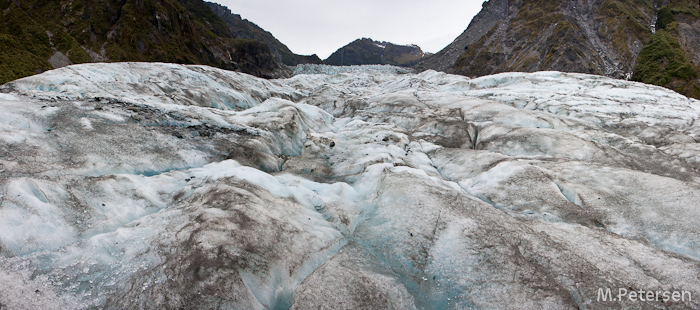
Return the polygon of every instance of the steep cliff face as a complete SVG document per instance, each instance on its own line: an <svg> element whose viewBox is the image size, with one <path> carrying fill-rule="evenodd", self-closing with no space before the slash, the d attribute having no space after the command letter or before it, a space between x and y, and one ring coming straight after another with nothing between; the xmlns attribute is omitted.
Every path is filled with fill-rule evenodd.
<svg viewBox="0 0 700 310"><path fill-rule="evenodd" d="M417 45L399 45L387 42L374 41L368 38L363 38L354 41L347 45L339 49L324 61L324 64L333 65L357 65L384 64L402 66L410 66L414 65L431 54L424 53Z"/></svg>
<svg viewBox="0 0 700 310"><path fill-rule="evenodd" d="M322 60L315 54L311 56L294 54L288 47L277 39L269 32L265 30L248 20L244 19L239 14L233 14L230 9L217 3L205 2L208 7L226 23L229 29L236 38L249 39L265 43L269 46L272 52L278 60L287 65L293 66L300 64L321 64Z"/></svg>
<svg viewBox="0 0 700 310"><path fill-rule="evenodd" d="M474 18L467 30L446 48L418 65L419 69L434 69L471 76L478 76L510 71L530 72L548 70L597 74L618 78L633 79L670 88L691 96L699 96L698 83L696 79L700 52L700 23L698 2L693 0L590 0L555 1L551 0L491 0L484 3L482 11ZM667 23L657 31L657 20L662 14ZM657 51L667 51L666 55Z"/></svg>
<svg viewBox="0 0 700 310"><path fill-rule="evenodd" d="M511 7L509 0L492 0L483 3L483 8L472 20L468 28L449 45L434 55L425 59L415 66L419 70L432 69L449 73L455 73L453 66L462 53L470 46L478 41L491 29L497 25L509 15L509 10Z"/></svg>
<svg viewBox="0 0 700 310"><path fill-rule="evenodd" d="M225 23L200 0L84 0L78 1L0 0L0 83L74 63L134 61L206 64L226 69L241 71L263 77L280 77L288 74L272 55L266 44L258 41L246 39L236 39Z"/></svg>
<svg viewBox="0 0 700 310"><path fill-rule="evenodd" d="M650 25L654 23L655 9L650 1L639 0L619 1L609 0L587 1L518 0L514 1L488 1L484 6L485 15L490 18L477 34L469 34L473 42L467 42L461 47L462 51L452 64L452 68L456 73L471 75L482 75L507 71L523 71L554 70L598 74L623 78L632 72L637 55L652 36ZM492 26L493 21L499 21Z"/></svg>

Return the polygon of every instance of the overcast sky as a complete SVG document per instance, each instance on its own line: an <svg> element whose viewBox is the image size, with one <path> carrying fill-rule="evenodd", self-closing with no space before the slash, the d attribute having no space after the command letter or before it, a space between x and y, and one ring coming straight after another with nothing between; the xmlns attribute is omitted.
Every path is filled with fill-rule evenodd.
<svg viewBox="0 0 700 310"><path fill-rule="evenodd" d="M435 0L431 1L419 0L329 0L208 0L228 6L234 14L238 14L270 32L295 53L306 55L316 54L324 60L337 49L359 38L368 37L378 41L386 41L398 44L418 44L425 52L437 52L449 44L466 29L473 16L478 13L484 0Z"/></svg>

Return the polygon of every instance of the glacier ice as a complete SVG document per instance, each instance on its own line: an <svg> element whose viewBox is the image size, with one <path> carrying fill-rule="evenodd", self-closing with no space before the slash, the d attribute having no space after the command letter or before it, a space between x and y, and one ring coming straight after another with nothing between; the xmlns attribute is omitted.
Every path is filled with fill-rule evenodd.
<svg viewBox="0 0 700 310"><path fill-rule="evenodd" d="M338 67L305 65L297 67L292 79L268 80L208 67L153 63L78 64L0 85L0 286L0 309L72 309L95 308L338 309L593 308L700 308L697 299L678 301L598 301L598 288L656 291L680 290L700 294L700 146L700 102L659 87L589 75L555 72L505 73L473 79L431 71L416 73L391 66Z"/></svg>

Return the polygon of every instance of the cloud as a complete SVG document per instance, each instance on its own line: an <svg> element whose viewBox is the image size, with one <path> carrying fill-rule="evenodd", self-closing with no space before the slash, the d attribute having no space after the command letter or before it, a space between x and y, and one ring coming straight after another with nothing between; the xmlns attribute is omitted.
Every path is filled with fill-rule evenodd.
<svg viewBox="0 0 700 310"><path fill-rule="evenodd" d="M328 57L332 52L356 39L364 37L401 44L417 44L426 51L435 53L450 43L465 30L472 18L481 8L483 0L434 0L428 6L426 1L410 0L399 1L391 0L358 0L352 1L322 0L299 0L295 1L269 0L218 0L214 1L230 8L232 12L255 23L272 34L294 52L300 54L316 54L323 58Z"/></svg>

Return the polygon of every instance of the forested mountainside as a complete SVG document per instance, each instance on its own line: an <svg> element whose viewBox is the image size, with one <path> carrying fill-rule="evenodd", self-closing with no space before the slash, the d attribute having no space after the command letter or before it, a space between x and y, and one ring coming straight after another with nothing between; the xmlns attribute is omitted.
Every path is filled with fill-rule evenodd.
<svg viewBox="0 0 700 310"><path fill-rule="evenodd" d="M124 61L163 62L190 64L204 64L247 73L262 77L278 77L287 76L288 72L274 56L266 42L233 33L224 21L201 0L109 0L55 1L33 0L0 0L0 84L5 82L71 64L91 62L120 62Z"/></svg>

